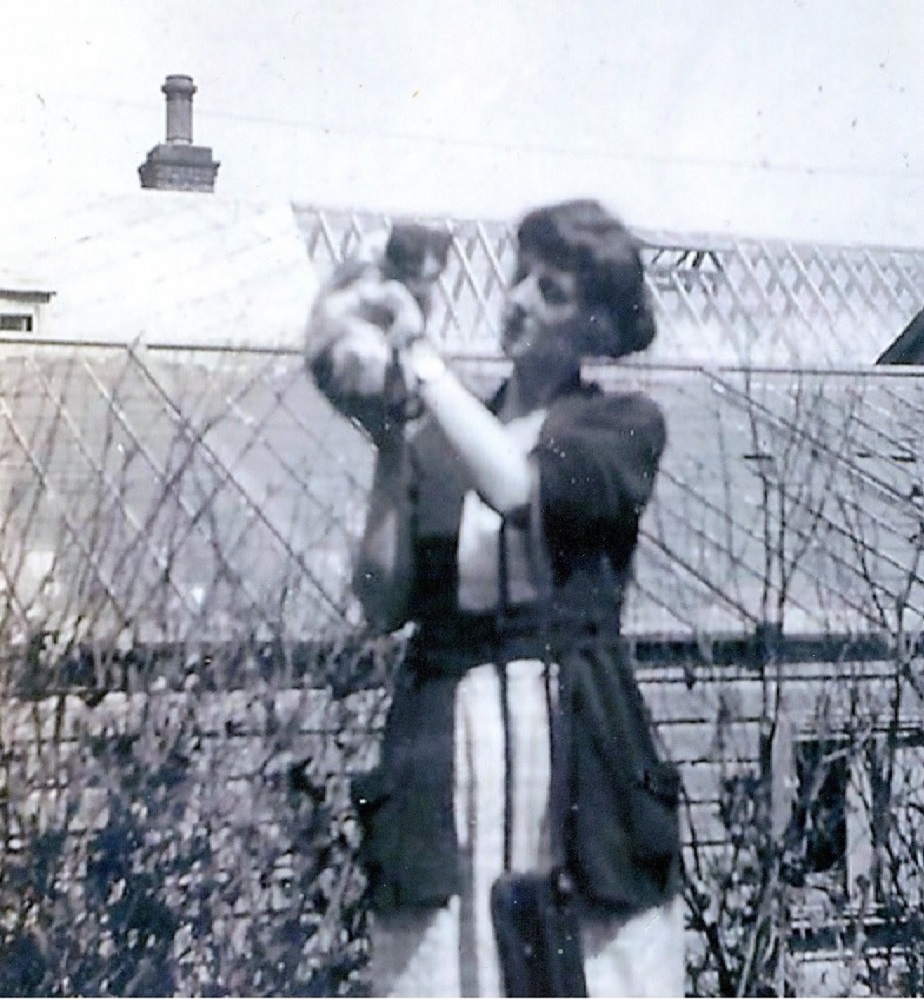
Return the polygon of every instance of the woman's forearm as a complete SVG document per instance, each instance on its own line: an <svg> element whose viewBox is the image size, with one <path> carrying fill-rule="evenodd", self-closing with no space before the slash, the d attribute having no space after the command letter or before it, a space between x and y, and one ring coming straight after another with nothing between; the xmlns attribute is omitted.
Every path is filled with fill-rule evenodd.
<svg viewBox="0 0 924 1000"><path fill-rule="evenodd" d="M528 503L531 484L531 474L527 450L508 432L503 423L478 400L439 359L434 348L426 343L411 345L407 362L411 372L418 376L417 391L427 410L433 416L469 471L474 485L486 503L503 515Z"/></svg>
<svg viewBox="0 0 924 1000"><path fill-rule="evenodd" d="M367 621L375 627L384 631L394 630L406 621L414 570L410 488L410 456L402 428L398 428L379 442L373 481L363 536L354 566L353 587L362 605Z"/></svg>

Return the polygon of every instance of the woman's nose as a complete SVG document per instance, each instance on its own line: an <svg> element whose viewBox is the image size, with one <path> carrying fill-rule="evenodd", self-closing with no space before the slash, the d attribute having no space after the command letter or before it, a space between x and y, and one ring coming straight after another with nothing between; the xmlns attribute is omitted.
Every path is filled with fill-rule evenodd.
<svg viewBox="0 0 924 1000"><path fill-rule="evenodd" d="M535 276L530 273L511 288L508 294L508 305L525 313L530 313L535 310L538 294L538 284Z"/></svg>

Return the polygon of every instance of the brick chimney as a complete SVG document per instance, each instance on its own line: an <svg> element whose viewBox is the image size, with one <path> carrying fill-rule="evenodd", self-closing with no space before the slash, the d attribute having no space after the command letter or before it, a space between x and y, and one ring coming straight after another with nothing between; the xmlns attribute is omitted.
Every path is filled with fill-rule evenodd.
<svg viewBox="0 0 924 1000"><path fill-rule="evenodd" d="M161 89L166 97L166 140L149 151L145 163L138 168L142 188L169 190L213 192L219 164L213 159L211 147L196 146L192 142L192 99L196 89L192 77L185 75L168 75Z"/></svg>

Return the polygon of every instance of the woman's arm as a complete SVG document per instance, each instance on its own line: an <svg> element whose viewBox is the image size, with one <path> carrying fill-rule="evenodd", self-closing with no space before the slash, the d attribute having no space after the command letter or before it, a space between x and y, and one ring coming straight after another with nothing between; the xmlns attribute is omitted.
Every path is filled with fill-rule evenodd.
<svg viewBox="0 0 924 1000"><path fill-rule="evenodd" d="M457 378L446 366L433 346L423 338L410 344L405 351L405 364L416 381L418 394L428 411L436 421L468 470L473 484L486 503L503 515L526 505L530 498L531 475L527 449L508 433L505 427Z"/></svg>
<svg viewBox="0 0 924 1000"><path fill-rule="evenodd" d="M393 344L405 346L402 352L406 370L413 376L420 398L467 469L473 485L489 505L502 514L523 507L529 500L531 480L527 449L508 433L504 425L449 371L431 344L422 337L426 321L407 289L395 282L358 281L343 288L332 288L316 308L317 325L347 340L352 330L368 323L367 312L378 307L395 318L388 331ZM364 533L354 567L353 584L370 624L391 631L406 620L414 571L411 514L411 472L410 453L403 427L399 425L376 441L378 450ZM365 344L358 345L354 361L362 377L382 364L378 350L365 355Z"/></svg>
<svg viewBox="0 0 924 1000"><path fill-rule="evenodd" d="M393 347L402 348L402 360L416 382L420 398L468 469L474 486L488 504L502 514L521 507L529 500L530 476L526 450L507 433L503 424L446 368L432 344L424 338L425 317L407 289L398 282L359 277L341 287L336 285L321 296L315 310L314 326L324 334L320 339L339 341L352 350L351 366L362 384L383 378L378 372L385 366L379 340L351 335L372 326L367 316L376 311L392 318L385 333Z"/></svg>
<svg viewBox="0 0 924 1000"><path fill-rule="evenodd" d="M662 411L654 401L641 393L631 392L575 397L564 401L551 411L533 452L541 477L544 504L559 518L582 531L599 522L640 516L651 498L660 461L666 445L666 426Z"/></svg>
<svg viewBox="0 0 924 1000"><path fill-rule="evenodd" d="M414 573L410 451L403 426L398 425L388 431L379 441L364 531L353 570L353 588L362 605L367 621L377 629L390 632L406 622Z"/></svg>
<svg viewBox="0 0 924 1000"><path fill-rule="evenodd" d="M389 420L383 410L389 387L391 349L380 321L399 318L392 306L408 307L412 320L419 310L415 302L407 305L407 296L395 295L394 282L384 283L366 261L348 261L338 267L315 301L308 327L308 361L317 385L346 416L358 418L372 437L377 448L372 487L369 495L364 531L353 565L352 584L370 625L388 632L404 624L413 578L413 544L411 523L410 460L403 422ZM359 409L360 402L367 404L365 409Z"/></svg>

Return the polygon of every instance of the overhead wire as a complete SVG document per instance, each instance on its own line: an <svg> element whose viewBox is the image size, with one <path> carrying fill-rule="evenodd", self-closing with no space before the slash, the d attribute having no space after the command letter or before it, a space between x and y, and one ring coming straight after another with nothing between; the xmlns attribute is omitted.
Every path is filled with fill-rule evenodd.
<svg viewBox="0 0 924 1000"><path fill-rule="evenodd" d="M774 162L766 159L752 160L691 155L630 152L623 149L584 147L537 142L506 142L469 136L438 135L433 133L394 129L354 126L317 120L251 114L201 106L195 111L198 119L212 118L248 124L313 132L331 137L344 136L411 141L443 146L451 146L517 153L529 153L669 166L676 165L824 177L844 176L918 179L924 177L924 169L872 167L849 165L833 165L815 166L796 163ZM162 113L162 106L146 100L134 100L120 97L45 90L41 93L23 88L12 88L34 96L46 106L45 96L55 96L76 101L99 103L112 107L132 107Z"/></svg>

